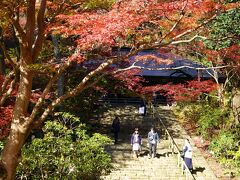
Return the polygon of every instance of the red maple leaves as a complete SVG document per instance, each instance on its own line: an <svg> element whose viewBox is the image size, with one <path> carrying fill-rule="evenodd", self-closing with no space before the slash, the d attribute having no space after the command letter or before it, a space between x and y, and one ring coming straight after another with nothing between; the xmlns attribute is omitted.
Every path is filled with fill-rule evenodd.
<svg viewBox="0 0 240 180"><path fill-rule="evenodd" d="M0 107L0 140L7 136L9 132L9 127L11 122L13 107L14 106L10 105L6 107Z"/></svg>
<svg viewBox="0 0 240 180"><path fill-rule="evenodd" d="M127 45L126 39L133 34L146 38L143 36L149 35L155 31L154 34L161 33L162 36L166 36L166 40L177 37L178 35L199 25L199 20L203 21L204 19L212 16L216 11L224 7L212 0L202 1L191 0L185 1L175 1L171 2L167 1L157 1L149 0L151 1L141 0L127 0L116 2L110 11L93 12L89 11L85 12L71 12L71 14L62 14L57 16L58 24L48 29L53 30L66 36L74 35L79 37L76 40L81 50L90 50L97 47L112 46L117 46L119 47ZM147 24L151 23L155 28L150 29L140 26L145 23ZM175 22L178 27L173 29ZM184 18L180 17L184 14Z"/></svg>
<svg viewBox="0 0 240 180"><path fill-rule="evenodd" d="M209 93L217 88L217 84L210 80L203 81L199 82L200 81L192 80L194 81L189 81L186 83L173 84L171 83L163 85L159 85L144 87L141 90L142 93L147 94L151 96L153 92L158 92L164 96L169 97L174 100L177 101L195 101L199 98L201 94L205 93Z"/></svg>
<svg viewBox="0 0 240 180"><path fill-rule="evenodd" d="M138 69L133 69L131 70L118 73L115 75L113 76L121 82L124 84L120 84L115 87L116 88L122 88L122 85L124 85L128 90L137 91L142 88L142 84L144 81L145 80L141 77L136 75L141 71Z"/></svg>

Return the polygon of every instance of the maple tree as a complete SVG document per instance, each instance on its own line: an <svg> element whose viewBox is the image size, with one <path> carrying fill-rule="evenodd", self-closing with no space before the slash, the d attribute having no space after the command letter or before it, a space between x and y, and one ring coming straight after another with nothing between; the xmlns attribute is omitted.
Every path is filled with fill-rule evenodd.
<svg viewBox="0 0 240 180"><path fill-rule="evenodd" d="M236 8L230 9L225 12L220 14L212 21L208 24L208 28L204 29L203 41L196 41L191 43L191 44L179 47L176 51L177 54L182 55L189 58L189 59L193 59L206 67L210 67L206 70L210 76L212 76L215 81L218 85L218 100L220 106L227 106L228 102L225 97L233 88L238 88L237 82L239 78L238 74L239 68L239 30L238 23L240 19L239 6ZM217 68L210 68L212 67L219 67Z"/></svg>
<svg viewBox="0 0 240 180"><path fill-rule="evenodd" d="M111 6L114 1L80 0L41 0L37 2L34 0L2 0L0 6L0 14L3 18L1 25L4 34L6 28L10 26L14 27L14 33L19 43L19 55L9 54L9 51L2 46L6 63L8 68L11 72L5 75L3 84L7 85L1 91L0 97L3 105L14 90L16 90L16 99L12 114L10 132L2 153L1 160L1 168L6 179L14 179L15 171L21 156L21 151L26 139L33 128L41 126L48 115L61 103L68 98L73 97L82 92L86 89L95 85L100 81L102 77L114 74L117 68L121 68L117 63L126 61L133 55L141 50L149 48L157 49L159 48L172 49L180 44L190 43L196 40L203 39L204 28L210 22L220 13L236 6L233 2L229 5L211 0L202 1L190 0L183 1L127 0L122 0L118 1ZM72 66L77 64L85 68L85 77L81 78L77 85L59 97L54 94L56 88L55 84L58 78ZM65 51L59 63L52 55L48 56L43 54L44 48L53 53L53 48L49 42L49 35L55 36L60 34L62 38L66 38ZM36 96L35 90L32 90L34 78L42 75L50 79L43 85L35 98L33 108L29 110L32 98ZM131 51L123 54L112 51L113 47L125 47L123 46L131 47ZM113 63L117 66L109 68ZM46 101L50 96L50 102Z"/></svg>
<svg viewBox="0 0 240 180"><path fill-rule="evenodd" d="M141 90L141 92L147 94L151 97L152 96L152 92L158 92L163 95L170 98L174 101L195 101L199 99L200 95L204 94L205 93L209 93L216 89L217 87L216 83L215 83L211 80L204 81L200 82L197 80L191 80L193 81L189 81L184 84L182 83L176 84L172 84L170 83L162 85L158 85L143 87Z"/></svg>

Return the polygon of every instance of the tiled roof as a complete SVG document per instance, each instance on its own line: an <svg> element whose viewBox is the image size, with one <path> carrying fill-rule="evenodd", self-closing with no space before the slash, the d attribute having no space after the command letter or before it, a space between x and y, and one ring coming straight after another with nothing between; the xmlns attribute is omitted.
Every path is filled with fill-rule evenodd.
<svg viewBox="0 0 240 180"><path fill-rule="evenodd" d="M135 62L136 57L139 56L150 55L154 55L159 58L161 58L164 62L164 60L169 61L169 59L173 62L170 64L158 63L154 60L142 61L137 62L136 65L143 67L142 71L139 75L145 76L149 76L168 77L191 77L193 78L198 76L198 71L194 69L188 68L184 68L177 70L153 70L143 69L146 68L173 68L181 66L186 66L198 68L203 67L205 66L203 66L190 60L181 58L181 57L173 55L174 54L160 54L159 52L152 50L146 50L138 53L137 55L130 58L131 62L131 63ZM211 77L207 72L206 70L202 70L201 75L201 77L205 78L209 78Z"/></svg>

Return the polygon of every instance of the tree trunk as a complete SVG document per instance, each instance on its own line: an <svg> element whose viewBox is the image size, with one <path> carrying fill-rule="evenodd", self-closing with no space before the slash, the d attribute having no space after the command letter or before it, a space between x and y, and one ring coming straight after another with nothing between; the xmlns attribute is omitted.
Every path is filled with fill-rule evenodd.
<svg viewBox="0 0 240 180"><path fill-rule="evenodd" d="M11 126L10 134L7 141L6 146L5 144L1 157L2 155L2 163L6 171L6 179L9 180L13 180L15 177L16 169L21 157L21 149L25 142L25 140L28 134L31 130L31 126L26 127L23 125L28 119L26 116L30 98L31 94L32 84L32 74L26 71L24 67L23 67L21 72L20 75L20 82L18 92L18 94L16 98L16 101L13 113L13 118Z"/></svg>
<svg viewBox="0 0 240 180"><path fill-rule="evenodd" d="M225 106L224 97L224 89L222 84L218 83L218 88L217 90L218 94L218 98L219 104L222 108L223 107Z"/></svg>
<svg viewBox="0 0 240 180"><path fill-rule="evenodd" d="M59 39L56 35L52 35L52 40L54 48L54 55L56 59L57 63L62 63L61 60L61 55L58 43L58 39ZM59 78L57 83L57 87L58 97L62 96L64 93L64 74L62 74Z"/></svg>
<svg viewBox="0 0 240 180"><path fill-rule="evenodd" d="M21 149L25 141L26 136L26 132L17 124L13 123L11 128L11 132L8 139L7 144L6 144L2 153L2 162L4 166L6 173L4 176L5 176L6 180L13 180L15 177L16 169L18 164L21 159L20 160L21 154Z"/></svg>
<svg viewBox="0 0 240 180"><path fill-rule="evenodd" d="M232 108L235 122L235 124L233 125L237 126L239 124L240 120L240 92L238 89L237 91L232 94L234 94L232 100Z"/></svg>

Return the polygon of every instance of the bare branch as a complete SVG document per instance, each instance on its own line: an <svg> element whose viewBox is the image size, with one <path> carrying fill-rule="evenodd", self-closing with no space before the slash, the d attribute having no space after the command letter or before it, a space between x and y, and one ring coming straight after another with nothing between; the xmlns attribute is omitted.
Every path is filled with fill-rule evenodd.
<svg viewBox="0 0 240 180"><path fill-rule="evenodd" d="M208 67L197 67L187 66L171 67L156 68L152 67L152 68L140 66L136 65L137 62L135 62L130 66L128 67L123 69L119 69L113 72L116 73L123 71L126 71L131 69L135 69L133 68L137 69L152 70L176 70L185 68L199 70L212 70L221 69L229 67L234 67L229 65L224 66Z"/></svg>
<svg viewBox="0 0 240 180"><path fill-rule="evenodd" d="M184 40L174 41L169 44L173 44L172 45L183 43L187 43L191 42L196 39L199 38L204 40L208 39L207 38L203 36L196 35L191 38L186 40Z"/></svg>
<svg viewBox="0 0 240 180"><path fill-rule="evenodd" d="M213 75L209 70L208 68L206 71L211 77L213 77L217 84L219 84L218 78L218 74L216 70L217 69L212 69L213 71Z"/></svg>
<svg viewBox="0 0 240 180"><path fill-rule="evenodd" d="M235 70L233 69L229 70L231 71L225 71L226 77L226 78L225 82L223 86L225 89L228 83L234 76L235 74L236 76L237 72L232 72ZM230 75L229 77L230 73L232 73L231 76Z"/></svg>
<svg viewBox="0 0 240 180"><path fill-rule="evenodd" d="M214 15L210 17L210 18L206 20L198 26L192 29L189 29L178 35L173 38L173 41L178 39L184 36L193 32L207 24L213 20L217 15L218 14L214 14Z"/></svg>

